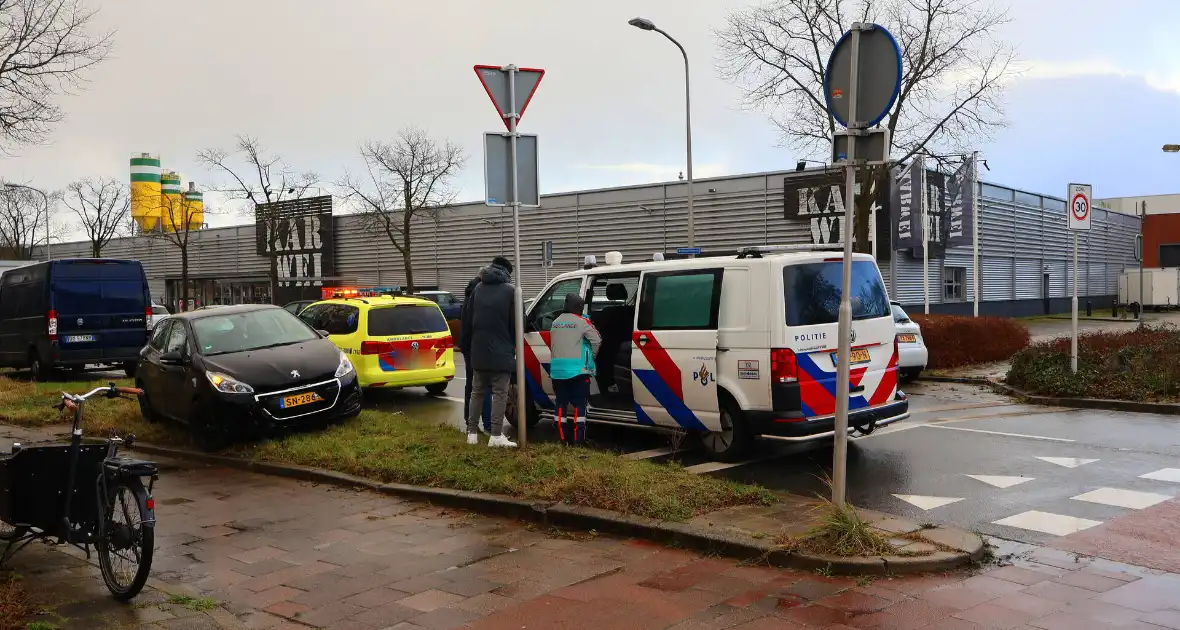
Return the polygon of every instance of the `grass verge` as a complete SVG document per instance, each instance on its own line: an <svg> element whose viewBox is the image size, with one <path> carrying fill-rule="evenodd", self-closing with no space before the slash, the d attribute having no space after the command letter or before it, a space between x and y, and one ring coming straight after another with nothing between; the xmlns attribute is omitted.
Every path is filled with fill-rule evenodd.
<svg viewBox="0 0 1180 630"><path fill-rule="evenodd" d="M766 489L687 472L677 464L626 460L613 453L584 449L572 449L553 444L535 445L523 450L495 449L468 446L463 435L454 429L395 413L366 410L359 417L323 430L296 433L260 442L235 446L227 454L263 461L317 467L382 481L507 495L528 500L566 502L663 520L683 521L700 514L733 505L772 504L775 496ZM134 433L140 440L158 445L189 446L185 428L168 424L149 424L142 420L135 401L95 399L87 403L84 431L92 437ZM0 421L27 426L43 426L56 423L55 392L92 389L93 383L41 385L0 377Z"/></svg>
<svg viewBox="0 0 1180 630"><path fill-rule="evenodd" d="M804 536L780 535L774 539L777 546L790 551L842 557L897 555L887 537L875 529L850 505L840 507L828 500L821 499L821 503L810 511L814 524Z"/></svg>
<svg viewBox="0 0 1180 630"><path fill-rule="evenodd" d="M0 577L0 629L14 629L26 627L26 619L38 613L38 608L32 601L18 576L10 574Z"/></svg>

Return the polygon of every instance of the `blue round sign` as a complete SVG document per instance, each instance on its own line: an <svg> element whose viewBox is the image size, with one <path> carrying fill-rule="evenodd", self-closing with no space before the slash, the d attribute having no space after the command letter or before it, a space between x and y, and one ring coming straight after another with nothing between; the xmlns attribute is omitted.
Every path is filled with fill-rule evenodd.
<svg viewBox="0 0 1180 630"><path fill-rule="evenodd" d="M824 96L828 111L840 125L847 128L850 122L859 122L868 127L875 126L888 115L900 92L902 77L902 53L897 41L888 30L878 24L865 24L860 27L859 45L858 84L855 91L857 99L857 121L848 121L853 90L851 85L852 55L852 30L845 32L832 50L824 75Z"/></svg>

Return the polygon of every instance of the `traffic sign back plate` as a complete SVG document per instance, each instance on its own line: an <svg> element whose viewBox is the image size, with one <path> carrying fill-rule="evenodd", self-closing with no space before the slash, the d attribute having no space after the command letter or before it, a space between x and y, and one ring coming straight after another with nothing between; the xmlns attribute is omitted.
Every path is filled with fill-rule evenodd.
<svg viewBox="0 0 1180 630"><path fill-rule="evenodd" d="M509 78L509 72L499 66L485 65L475 65L474 70L508 129L510 120L506 117L511 113ZM544 75L544 69L528 68L518 68L514 74L517 121L518 125L522 116Z"/></svg>

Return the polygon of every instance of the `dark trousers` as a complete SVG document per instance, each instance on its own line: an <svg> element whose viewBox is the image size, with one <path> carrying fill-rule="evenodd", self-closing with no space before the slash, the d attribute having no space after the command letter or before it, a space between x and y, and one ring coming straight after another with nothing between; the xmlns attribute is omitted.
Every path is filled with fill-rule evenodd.
<svg viewBox="0 0 1180 630"><path fill-rule="evenodd" d="M584 441L586 436L586 424L587 402L589 394L589 375L583 375L570 379L553 379L556 411L555 418L561 440L567 443L580 443ZM569 416L566 416L567 407L573 407L575 412Z"/></svg>
<svg viewBox="0 0 1180 630"><path fill-rule="evenodd" d="M469 361L467 356L464 356L465 376L464 403L464 419L469 418L470 402L473 385L473 369ZM490 432L491 428L492 406L492 396L489 390L484 397L483 410L481 415L483 427Z"/></svg>

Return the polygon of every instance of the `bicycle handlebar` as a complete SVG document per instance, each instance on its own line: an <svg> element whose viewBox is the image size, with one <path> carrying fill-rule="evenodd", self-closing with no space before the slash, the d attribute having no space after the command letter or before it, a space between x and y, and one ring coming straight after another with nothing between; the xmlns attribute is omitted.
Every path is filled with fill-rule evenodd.
<svg viewBox="0 0 1180 630"><path fill-rule="evenodd" d="M83 401L95 395L103 394L113 398L121 394L129 394L137 396L143 395L143 390L138 388L126 387L119 387L111 383L110 385L94 389L86 394L74 395L64 392L62 394L63 403L72 408L76 408L76 403Z"/></svg>

